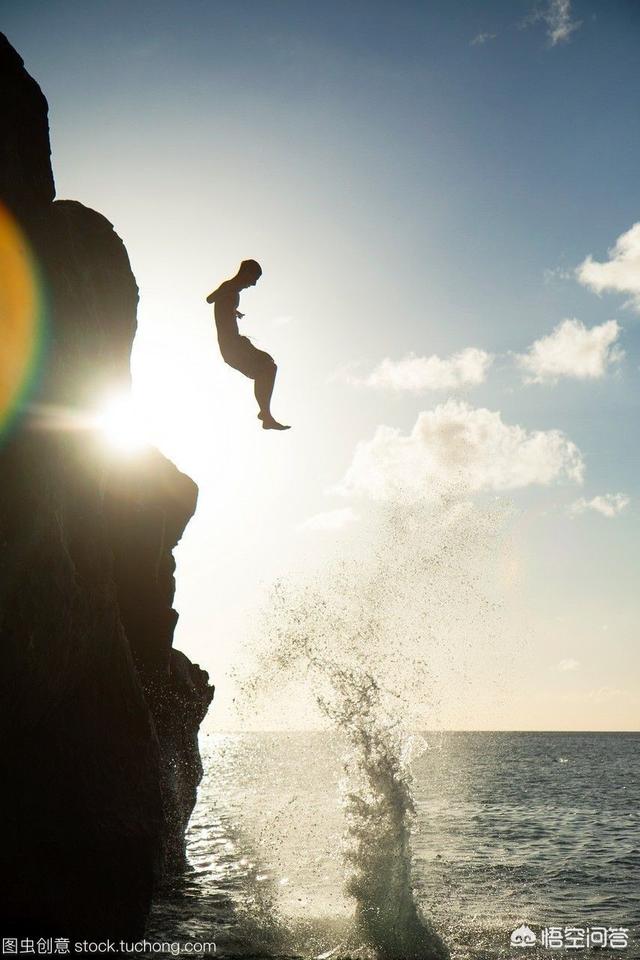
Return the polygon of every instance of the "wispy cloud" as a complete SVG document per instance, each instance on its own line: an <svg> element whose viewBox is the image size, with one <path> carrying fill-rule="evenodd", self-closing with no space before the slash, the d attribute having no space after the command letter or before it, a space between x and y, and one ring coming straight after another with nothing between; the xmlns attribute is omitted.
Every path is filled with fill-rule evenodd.
<svg viewBox="0 0 640 960"><path fill-rule="evenodd" d="M572 20L571 15L571 4L570 0L550 0L544 19L547 22L549 43L553 46L567 41L570 37L581 25L581 21Z"/></svg>
<svg viewBox="0 0 640 960"><path fill-rule="evenodd" d="M578 379L598 379L604 376L608 368L622 359L624 353L616 344L620 331L619 325L614 319L589 329L577 319L564 319L550 334L535 341L524 354L516 355L516 361L523 372L526 382L533 383L554 382L563 377Z"/></svg>
<svg viewBox="0 0 640 960"><path fill-rule="evenodd" d="M556 666L556 670L563 672L573 672L577 671L580 667L580 662L572 658L567 658L560 660Z"/></svg>
<svg viewBox="0 0 640 960"><path fill-rule="evenodd" d="M582 21L572 19L571 6L571 0L549 0L544 7L537 7L528 15L523 24L525 27L538 22L544 22L546 26L548 43L552 47L568 41L574 32L580 28Z"/></svg>
<svg viewBox="0 0 640 960"><path fill-rule="evenodd" d="M484 32L479 32L470 42L470 46L483 45L494 39L496 39L497 35L496 33Z"/></svg>
<svg viewBox="0 0 640 960"><path fill-rule="evenodd" d="M353 523L356 518L356 513L351 507L347 507L319 513L308 518L297 526L299 531L323 532L330 532L339 530Z"/></svg>
<svg viewBox="0 0 640 960"><path fill-rule="evenodd" d="M374 388L391 389L401 392L419 393L424 391L455 390L478 385L484 382L493 360L492 356L483 350L471 347L447 358L442 358L436 355L425 357L412 354L401 360L384 359L367 375L363 377L347 371L343 372L343 376L352 384Z"/></svg>
<svg viewBox="0 0 640 960"><path fill-rule="evenodd" d="M589 500L581 498L573 503L569 508L569 513L574 516L582 514L588 511L596 512L607 518L611 519L617 516L627 507L630 502L630 498L625 494L621 493L609 494L598 495Z"/></svg>
<svg viewBox="0 0 640 960"><path fill-rule="evenodd" d="M586 694L587 699L598 704L608 703L613 700L628 699L638 699L627 690L607 685L598 688L589 690Z"/></svg>
<svg viewBox="0 0 640 960"><path fill-rule="evenodd" d="M543 274L543 280L546 285L558 281L575 280L575 270L566 268L566 267L557 266L557 267L544 269Z"/></svg>
<svg viewBox="0 0 640 960"><path fill-rule="evenodd" d="M405 436L397 429L380 425L371 440L359 444L338 491L344 494L361 493L376 499L386 499L401 495L427 496L439 486L457 484L470 491L508 491L534 484L546 485L564 480L581 483L584 470L583 460L578 447L559 430L529 431L520 426L505 424L500 413L483 408L474 408L463 402L450 400L432 410L420 413L411 432Z"/></svg>
<svg viewBox="0 0 640 960"><path fill-rule="evenodd" d="M632 299L627 303L640 313L640 222L636 222L630 229L618 237L613 248L608 251L609 259L604 262L595 261L590 254L577 268L576 273L579 282L600 294L606 290L630 294Z"/></svg>

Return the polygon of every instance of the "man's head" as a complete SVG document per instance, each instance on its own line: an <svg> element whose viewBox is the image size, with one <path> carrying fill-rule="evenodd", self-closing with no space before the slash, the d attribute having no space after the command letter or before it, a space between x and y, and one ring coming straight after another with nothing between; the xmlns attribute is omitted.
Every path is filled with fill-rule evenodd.
<svg viewBox="0 0 640 960"><path fill-rule="evenodd" d="M237 276L239 283L241 289L255 285L262 274L262 268L256 260L249 259L243 260L238 271Z"/></svg>

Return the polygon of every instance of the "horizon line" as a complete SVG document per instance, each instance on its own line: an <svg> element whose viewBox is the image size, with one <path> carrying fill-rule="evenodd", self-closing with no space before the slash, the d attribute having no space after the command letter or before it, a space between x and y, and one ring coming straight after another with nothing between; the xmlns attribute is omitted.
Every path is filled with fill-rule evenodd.
<svg viewBox="0 0 640 960"><path fill-rule="evenodd" d="M497 733L548 734L598 734L602 735L609 734L640 734L640 729L601 729L597 730L585 729L510 729L503 728L487 729L458 728L430 728L426 729L410 729L408 733L430 734L437 733L443 734L460 733L488 734ZM215 733L236 734L261 733L317 734L331 732L339 732L328 726L327 728L291 729L280 728L246 729L229 728L202 730L204 734Z"/></svg>

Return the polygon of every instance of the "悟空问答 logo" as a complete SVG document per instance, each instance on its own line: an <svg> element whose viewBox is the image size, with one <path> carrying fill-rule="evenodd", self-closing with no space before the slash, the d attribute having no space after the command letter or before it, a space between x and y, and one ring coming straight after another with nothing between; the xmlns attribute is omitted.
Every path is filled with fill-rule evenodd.
<svg viewBox="0 0 640 960"><path fill-rule="evenodd" d="M523 924L512 932L510 939L511 947L530 947L535 946L537 939L536 934L527 925Z"/></svg>

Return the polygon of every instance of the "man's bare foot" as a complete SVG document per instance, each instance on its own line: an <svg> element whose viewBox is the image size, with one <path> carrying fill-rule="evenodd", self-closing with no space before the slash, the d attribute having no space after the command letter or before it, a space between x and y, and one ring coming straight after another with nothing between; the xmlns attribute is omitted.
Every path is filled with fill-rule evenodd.
<svg viewBox="0 0 640 960"><path fill-rule="evenodd" d="M273 419L266 421L263 420L263 429L268 430L277 430L282 431L286 430L291 429L291 425L284 425Z"/></svg>
<svg viewBox="0 0 640 960"><path fill-rule="evenodd" d="M271 414L266 415L261 412L257 415L262 422L263 429L268 430L268 429L283 430L291 429L289 425L284 425L275 420Z"/></svg>

